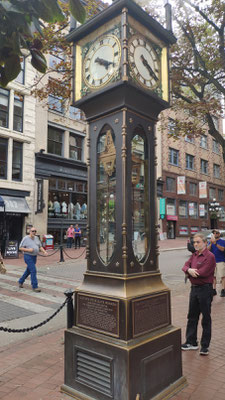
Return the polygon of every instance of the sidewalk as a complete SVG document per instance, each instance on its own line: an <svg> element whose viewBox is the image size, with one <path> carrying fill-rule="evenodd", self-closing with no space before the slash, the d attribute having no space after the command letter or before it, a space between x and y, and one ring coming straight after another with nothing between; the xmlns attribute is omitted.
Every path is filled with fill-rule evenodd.
<svg viewBox="0 0 225 400"><path fill-rule="evenodd" d="M167 251L172 250L187 249L187 238L178 238L174 239L158 240L159 251ZM51 265L57 265L60 261L60 249L55 249L53 250L48 250L48 256L46 257L38 254L38 259L37 263L38 267L46 266ZM73 249L75 248L68 249L64 246L63 256L65 262L70 262L75 261L78 259L85 260L86 254L86 250L84 246L79 249ZM19 253L19 259L4 259L5 265L19 266L24 267L25 265L23 258L23 254Z"/></svg>
<svg viewBox="0 0 225 400"><path fill-rule="evenodd" d="M0 400L71 400L70 396L60 393L60 387L63 383L64 369L64 351L63 340L64 330L61 329L41 337L33 338L25 342L1 348L0 379ZM225 396L225 348L224 343L225 321L224 315L225 305L225 299L217 296L213 302L212 312L213 328L213 333L209 356L205 357L199 356L199 351L190 351L182 353L183 361L183 375L186 377L188 385L180 392L171 398L174 400L181 400L185 399L196 400L224 400ZM172 314L173 324L182 328L182 335L184 339L188 301L189 285L180 284L179 291L172 292Z"/></svg>
<svg viewBox="0 0 225 400"><path fill-rule="evenodd" d="M0 369L0 400L72 400L69 396L60 392L60 388L64 381L64 347L63 343L64 329L58 329L42 336L30 338L22 342L0 347L1 358ZM172 397L173 400L225 400L225 348L224 344L225 320L225 299L218 295L214 297L212 309L213 330L209 356L205 357L199 356L199 351L192 351L182 352L183 366L183 374L187 380L187 386L180 392ZM173 286L171 292L172 308L172 321L173 325L181 328L184 342L189 292L190 286L182 281ZM79 254L83 255L74 262L69 258L65 259L65 263L59 263L59 251L51 257L39 257L38 264L45 270L66 269L74 270L79 261L85 267L86 262L83 248L79 250L71 249L65 251L72 258L77 258ZM159 241L160 251L186 248L186 239L182 238L171 240ZM24 262L22 256L17 260L4 260L9 269L12 263L19 268L24 268ZM202 333L200 325L198 337ZM49 261L55 256L55 261ZM49 262L52 268L48 268Z"/></svg>

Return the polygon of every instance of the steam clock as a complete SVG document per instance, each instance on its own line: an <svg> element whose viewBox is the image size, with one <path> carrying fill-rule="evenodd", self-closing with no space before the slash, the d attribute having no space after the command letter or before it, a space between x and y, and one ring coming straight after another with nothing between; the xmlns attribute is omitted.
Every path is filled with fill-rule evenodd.
<svg viewBox="0 0 225 400"><path fill-rule="evenodd" d="M84 111L89 125L88 139L89 157L87 162L89 171L87 245L87 268L82 284L75 292L75 311L74 326L65 332L65 382L61 389L78 400L140 400L159 399L183 387L185 380L182 376L180 344L180 331L171 324L170 292L162 281L158 265L157 231L156 222L155 127L159 113L169 107L168 46L176 41L173 34L163 27L131 0L119 0L70 34L67 39L74 42L74 70L73 104Z"/></svg>

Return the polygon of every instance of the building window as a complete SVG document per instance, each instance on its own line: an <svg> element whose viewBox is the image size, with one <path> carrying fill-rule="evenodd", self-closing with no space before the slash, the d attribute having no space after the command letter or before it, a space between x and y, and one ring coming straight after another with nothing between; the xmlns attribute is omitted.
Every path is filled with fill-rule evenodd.
<svg viewBox="0 0 225 400"><path fill-rule="evenodd" d="M207 205L205 204L199 204L199 217L202 218L208 218L207 207Z"/></svg>
<svg viewBox="0 0 225 400"><path fill-rule="evenodd" d="M206 174L208 174L208 161L201 159L200 161L200 165L201 173Z"/></svg>
<svg viewBox="0 0 225 400"><path fill-rule="evenodd" d="M170 192L175 192L176 188L176 182L175 178L167 177L166 178L166 190Z"/></svg>
<svg viewBox="0 0 225 400"><path fill-rule="evenodd" d="M9 90L7 90L0 88L0 126L7 128L8 128L8 124L9 108Z"/></svg>
<svg viewBox="0 0 225 400"><path fill-rule="evenodd" d="M61 156L63 155L63 136L64 132L62 130L52 127L48 127L48 153L49 153Z"/></svg>
<svg viewBox="0 0 225 400"><path fill-rule="evenodd" d="M180 226L179 229L179 235L188 235L188 226Z"/></svg>
<svg viewBox="0 0 225 400"><path fill-rule="evenodd" d="M58 96L49 95L48 98L48 106L49 110L55 111L59 113L63 113L64 111L64 101L62 97Z"/></svg>
<svg viewBox="0 0 225 400"><path fill-rule="evenodd" d="M175 216L176 214L176 200L174 199L167 198L166 211L168 216L169 215Z"/></svg>
<svg viewBox="0 0 225 400"><path fill-rule="evenodd" d="M85 118L84 119L84 114L80 109L73 106L70 106L69 110L69 114L70 118L74 119L75 120L84 120Z"/></svg>
<svg viewBox="0 0 225 400"><path fill-rule="evenodd" d="M74 160L78 160L81 161L82 159L82 152L83 138L72 133L70 133L69 144L69 157Z"/></svg>
<svg viewBox="0 0 225 400"><path fill-rule="evenodd" d="M192 196L197 196L198 192L198 184L191 182L189 184L189 194Z"/></svg>
<svg viewBox="0 0 225 400"><path fill-rule="evenodd" d="M211 187L209 189L209 199L212 200L216 199L216 189Z"/></svg>
<svg viewBox="0 0 225 400"><path fill-rule="evenodd" d="M185 141L189 143L194 143L194 137L192 136L190 136L186 134L185 137Z"/></svg>
<svg viewBox="0 0 225 400"><path fill-rule="evenodd" d="M178 166L179 164L179 151L171 148L169 148L169 163L173 165Z"/></svg>
<svg viewBox="0 0 225 400"><path fill-rule="evenodd" d="M217 142L214 138L213 141L213 152L217 153L215 154L220 154L220 146L219 142Z"/></svg>
<svg viewBox="0 0 225 400"><path fill-rule="evenodd" d="M196 202L189 202L189 216L192 218L197 218L198 216L198 206Z"/></svg>
<svg viewBox="0 0 225 400"><path fill-rule="evenodd" d="M15 81L19 83L24 84L25 80L25 59L23 56L20 64L21 66L21 70L17 77L16 76Z"/></svg>
<svg viewBox="0 0 225 400"><path fill-rule="evenodd" d="M213 176L216 178L220 178L220 166L216 164L213 164Z"/></svg>
<svg viewBox="0 0 225 400"><path fill-rule="evenodd" d="M82 220L87 218L87 189L86 182L82 181L75 181L64 179L51 178L49 181L49 188L48 211L48 218L66 218L71 220Z"/></svg>
<svg viewBox="0 0 225 400"><path fill-rule="evenodd" d="M14 94L14 106L13 125L13 130L20 132L23 132L23 108L24 100L23 96Z"/></svg>
<svg viewBox="0 0 225 400"><path fill-rule="evenodd" d="M179 217L183 218L187 218L187 201L180 200L179 203Z"/></svg>
<svg viewBox="0 0 225 400"><path fill-rule="evenodd" d="M205 148L203 149L207 149L208 147L208 142L207 138L208 139L206 135L202 135L200 138L200 147Z"/></svg>
<svg viewBox="0 0 225 400"><path fill-rule="evenodd" d="M186 154L186 169L193 170L194 170L194 156L190 155L191 154Z"/></svg>
<svg viewBox="0 0 225 400"><path fill-rule="evenodd" d="M23 144L19 142L13 141L13 152L12 171L12 180L21 181L22 181L22 167L23 149Z"/></svg>
<svg viewBox="0 0 225 400"><path fill-rule="evenodd" d="M224 193L223 189L218 189L218 201L223 201L224 199Z"/></svg>
<svg viewBox="0 0 225 400"><path fill-rule="evenodd" d="M175 135L176 131L177 127L176 129L176 123L173 119L169 118L168 123L168 134L171 135Z"/></svg>
<svg viewBox="0 0 225 400"><path fill-rule="evenodd" d="M193 196L197 196L197 184L195 183L190 182L189 185L189 194Z"/></svg>
<svg viewBox="0 0 225 400"><path fill-rule="evenodd" d="M8 140L6 139L0 138L0 179L7 179L7 163L8 145Z"/></svg>

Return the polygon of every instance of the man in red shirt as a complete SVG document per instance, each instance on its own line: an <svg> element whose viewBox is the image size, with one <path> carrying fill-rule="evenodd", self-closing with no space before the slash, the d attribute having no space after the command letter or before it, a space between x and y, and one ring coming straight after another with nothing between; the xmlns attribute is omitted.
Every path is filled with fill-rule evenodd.
<svg viewBox="0 0 225 400"><path fill-rule="evenodd" d="M198 322L200 314L202 314L202 331L200 355L208 355L208 349L211 338L211 305L213 297L213 287L212 287L214 276L214 272L216 265L215 257L207 248L207 240L201 233L194 235L194 246L196 251L192 255L188 261L187 261L182 269L189 279L191 283L191 288L189 304L188 319L186 331L186 342L181 346L182 350L198 350L197 333Z"/></svg>

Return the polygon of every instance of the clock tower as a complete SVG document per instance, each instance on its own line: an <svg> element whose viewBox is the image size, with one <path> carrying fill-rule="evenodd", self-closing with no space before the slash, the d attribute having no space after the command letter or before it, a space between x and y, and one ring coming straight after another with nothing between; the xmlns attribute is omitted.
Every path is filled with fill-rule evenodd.
<svg viewBox="0 0 225 400"><path fill-rule="evenodd" d="M182 376L181 355L181 330L172 325L171 314L170 291L162 281L158 263L157 229L156 220L155 125L160 112L169 107L169 63L168 59L169 47L176 40L170 30L165 29L131 0L118 0L102 12L69 34L68 39L74 43L74 63L73 104L85 112L88 123L88 182L87 269L81 286L75 290L75 306L74 325L65 331L65 382L61 390L80 400L145 400L165 398L183 387L186 381Z"/></svg>

